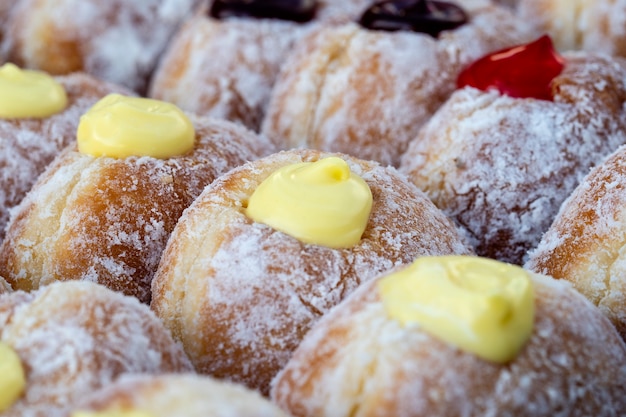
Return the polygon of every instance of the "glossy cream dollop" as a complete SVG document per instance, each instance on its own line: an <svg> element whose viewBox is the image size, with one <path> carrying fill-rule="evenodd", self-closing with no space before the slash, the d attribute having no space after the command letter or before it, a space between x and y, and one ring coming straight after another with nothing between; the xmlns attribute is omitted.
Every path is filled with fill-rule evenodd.
<svg viewBox="0 0 626 417"><path fill-rule="evenodd" d="M51 76L41 71L29 70L24 70L10 63L0 66L0 118L46 118L62 111L67 107L68 99L65 89Z"/></svg>
<svg viewBox="0 0 626 417"><path fill-rule="evenodd" d="M25 373L20 359L16 352L8 345L4 343L0 343L0 413L8 409L19 399L26 387L26 382Z"/></svg>
<svg viewBox="0 0 626 417"><path fill-rule="evenodd" d="M259 185L248 202L247 215L256 222L263 223L292 236L303 242L334 248L342 248L351 247L358 243L367 225L372 205L372 196L370 188L362 178L352 172L345 160L334 156L321 159L315 162L306 162L289 165L281 168L273 173Z"/></svg>
<svg viewBox="0 0 626 417"><path fill-rule="evenodd" d="M532 332L534 319L534 292L529 273L520 267L493 260L469 256L420 257L410 266L381 279L378 283L379 294L388 315L406 326L416 322L421 328L444 341L487 360L498 363L505 363L514 359L530 337Z"/></svg>
<svg viewBox="0 0 626 417"><path fill-rule="evenodd" d="M121 158L133 156L147 156L164 159L188 153L194 148L195 134L193 125L189 118L175 105L165 102L148 98L130 97L117 94L110 94L98 102L81 117L77 132L78 147L80 152L88 155Z"/></svg>

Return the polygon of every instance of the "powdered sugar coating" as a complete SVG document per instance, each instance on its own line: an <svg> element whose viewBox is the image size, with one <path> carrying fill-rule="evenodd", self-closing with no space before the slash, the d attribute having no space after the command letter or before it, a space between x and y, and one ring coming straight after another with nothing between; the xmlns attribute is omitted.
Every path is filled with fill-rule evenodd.
<svg viewBox="0 0 626 417"><path fill-rule="evenodd" d="M191 116L196 132L196 143L193 151L185 155L164 159L145 157L132 157L121 159L102 157L97 158L77 152L73 144L57 158L14 212L5 240L0 248L0 272L14 287L28 291L57 280L79 279L97 282L146 302L150 301L150 283L169 235L183 211L205 187L219 175L248 161L273 152L274 148L267 139L230 122Z"/></svg>
<svg viewBox="0 0 626 417"><path fill-rule="evenodd" d="M4 238L5 228L9 218L9 210L20 202L36 180L38 176L62 149L74 141L80 116L85 112L97 101L109 93L129 94L127 90L98 80L85 74L76 73L71 75L54 77L64 88L68 96L68 106L64 111L43 119L0 119L0 241Z"/></svg>
<svg viewBox="0 0 626 417"><path fill-rule="evenodd" d="M593 166L626 141L624 104L626 99L626 72L609 57L588 55L584 53L566 54L566 69L553 82L554 102L531 99L515 99L492 92L483 92L470 88L458 90L424 127L403 156L401 170L467 233L479 255L519 264L524 262L527 250L537 245L543 232L549 227L561 204Z"/></svg>
<svg viewBox="0 0 626 417"><path fill-rule="evenodd" d="M1 415L8 417L54 417L64 415L74 404L92 391L105 386L127 373L146 373L153 374L191 371L192 367L179 345L174 342L169 333L147 307L131 297L124 296L93 283L76 281L52 284L33 293L18 292L0 295L0 340L14 349L18 354L25 369L27 383L25 393L14 405Z"/></svg>
<svg viewBox="0 0 626 417"><path fill-rule="evenodd" d="M391 32L366 30L355 24L317 28L300 40L284 65L273 90L262 131L282 148L302 147L347 153L363 159L369 159L396 166L409 141L415 137L419 129L454 90L456 78L463 67L488 52L529 41L532 35L524 23L516 19L510 11L484 2L460 1L460 6L465 7L470 18L468 23L454 30L443 32L436 39L426 34L401 31Z"/></svg>
<svg viewBox="0 0 626 417"><path fill-rule="evenodd" d="M177 339L181 340L197 371L240 382L267 393L270 380L284 364L312 323L363 282L380 272L427 254L469 253L452 224L414 187L393 169L341 155L354 173L362 177L370 187L373 195L373 204L369 222L360 242L352 248L336 249L302 243L294 238L248 218L245 213L248 198L262 181L279 167L303 161L314 161L329 155L315 151L293 150L272 155L231 171L206 188L181 218L169 241L154 279L152 307Z"/></svg>
<svg viewBox="0 0 626 417"><path fill-rule="evenodd" d="M204 376L187 374L140 375L127 374L121 377L113 384L95 392L79 405L79 410L102 411L120 408L147 412L154 417L184 416L189 417L287 417L287 414L258 393L242 386Z"/></svg>
<svg viewBox="0 0 626 417"><path fill-rule="evenodd" d="M588 174L562 206L554 221L536 248L531 251L526 267L534 271L569 281L611 320L626 341L626 262L625 258L626 234L626 147L622 146Z"/></svg>
<svg viewBox="0 0 626 417"><path fill-rule="evenodd" d="M565 282L533 274L536 300L534 329L531 337L518 356L508 364L498 365L459 350L426 333L416 324L405 326L388 317L379 296L375 279L364 284L353 294L319 321L307 335L287 365L274 381L272 397L280 406L295 416L375 416L392 415L400 417L437 416L531 416L535 417L616 416L626 408L623 388L626 383L626 347L606 318Z"/></svg>
<svg viewBox="0 0 626 417"><path fill-rule="evenodd" d="M21 0L16 6L7 25L4 49L8 59L24 67L41 69L54 74L66 74L74 71L81 70L108 81L123 85L139 92L145 92L148 80L160 55L180 23L189 16L200 1L196 0L150 0L134 1L120 0L98 1L70 0Z"/></svg>

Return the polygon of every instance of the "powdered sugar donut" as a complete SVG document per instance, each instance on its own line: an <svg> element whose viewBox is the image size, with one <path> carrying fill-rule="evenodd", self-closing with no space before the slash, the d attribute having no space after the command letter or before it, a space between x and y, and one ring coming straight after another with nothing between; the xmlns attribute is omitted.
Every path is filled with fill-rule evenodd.
<svg viewBox="0 0 626 417"><path fill-rule="evenodd" d="M619 64L608 57L571 52L564 55L564 67L561 73L546 83L547 99L517 98L491 91L485 92L469 87L456 91L424 127L403 156L401 170L467 233L479 255L522 265L529 249L534 248L550 225L560 206L592 166L598 163L626 140L624 120L624 105L626 98L626 73ZM529 71L532 66L540 66L539 60L512 64ZM533 85L525 80L524 85Z"/></svg>
<svg viewBox="0 0 626 417"><path fill-rule="evenodd" d="M624 223L626 176L626 149L623 145L589 173L563 205L551 226L543 236L537 248L532 250L526 268L569 281L610 319L624 339L626 339L626 281L624 271L624 246L626 242Z"/></svg>
<svg viewBox="0 0 626 417"><path fill-rule="evenodd" d="M147 413L154 417L168 417L172 416L201 417L209 416L216 417L287 417L286 413L256 392L239 385L213 379L209 377L189 374L137 375L128 374L121 377L112 384L92 393L75 408L80 411L90 413L113 413L117 411Z"/></svg>
<svg viewBox="0 0 626 417"><path fill-rule="evenodd" d="M182 151L160 155L142 153L132 149L125 155L103 154L71 145L52 163L14 212L0 251L0 272L14 288L29 291L58 280L87 280L97 282L146 302L150 301L150 283L169 235L183 211L205 187L219 175L248 161L273 152L274 148L265 138L230 122L187 115L169 104L147 99L112 95L106 97L81 118L78 133L79 140L83 134L85 147L98 143L95 139L104 139L105 151L125 150L135 139L151 151L161 151L160 142L164 137L175 146L184 142L190 145ZM179 140L176 129L184 125L185 141ZM111 149L105 147L113 142Z"/></svg>
<svg viewBox="0 0 626 417"><path fill-rule="evenodd" d="M55 74L65 74L76 71L83 71L108 81L123 85L141 93L145 92L149 78L160 55L165 48L172 34L183 20L192 13L199 0L144 0L139 2L123 0L100 1L64 0L21 0L15 7L6 27L4 48L7 60L23 67L39 69Z"/></svg>
<svg viewBox="0 0 626 417"><path fill-rule="evenodd" d="M361 19L362 25L354 24L318 28L300 40L284 66L274 88L262 131L282 148L302 147L347 153L386 164L399 165L400 157L419 129L454 90L456 77L463 67L488 52L530 40L530 32L510 11L483 1L458 1L460 8L450 3L422 1L398 2L390 1L383 6L375 5ZM385 17L396 25L407 26L413 21L394 23L405 15L416 19L415 27L426 32L376 30L389 24ZM444 19L440 26L423 23L420 15L430 13L431 9L438 11L431 19ZM464 15L468 21L452 30L447 24L464 22Z"/></svg>
<svg viewBox="0 0 626 417"><path fill-rule="evenodd" d="M508 361L501 363L485 359L475 353L448 341L427 328L428 322L401 322L390 309L381 284L393 276L384 274L364 284L341 304L319 320L300 345L284 369L273 382L272 397L277 404L295 416L366 416L389 415L401 417L443 416L590 416L618 416L626 406L623 390L626 379L626 347L606 318L567 283L530 273L533 290L534 317L532 327L520 350ZM489 277L482 271L471 277L460 275L448 297L454 297L456 307L463 304L465 295L485 301L478 308L464 311L467 316L497 306L481 297L479 279ZM423 280L430 274L435 281L445 280L444 274L463 273L463 268L439 269L433 261L427 270L419 269L415 278ZM410 319L410 311L429 313L417 304L403 305ZM508 323L517 312L514 302L501 323ZM463 330L482 331L478 323L459 324ZM504 293L497 293L497 301L506 303ZM511 267L499 265L498 270L505 271ZM463 284L471 279L477 287ZM441 306L454 307L442 299ZM480 339L480 333L470 333Z"/></svg>
<svg viewBox="0 0 626 417"><path fill-rule="evenodd" d="M360 284L379 272L426 254L468 253L469 251L450 222L414 187L393 169L343 155L327 154L310 150L293 150L271 155L230 171L205 189L181 218L170 238L153 282L152 308L182 344L199 372L239 382L267 393L271 379L285 363L303 336L314 322ZM334 194L334 190L354 175L359 176L371 191L372 199L370 217L359 217L359 224L365 227L348 245L335 246L345 235L337 231L347 229L343 223L335 223L336 217L359 205L351 200L343 201L344 196L362 195L350 189ZM281 182L276 195L267 201L280 219L286 219L293 227L305 226L305 232L285 232L249 217L253 196L264 189L282 174L274 174L300 166L312 168L291 178L304 183ZM317 217L316 207L324 214L322 223L308 228L308 222ZM310 243L308 237L313 232L323 243ZM335 208L335 198L344 202ZM292 200L293 193L302 195ZM305 218L292 218L303 213Z"/></svg>
<svg viewBox="0 0 626 417"><path fill-rule="evenodd" d="M353 0L337 2L318 2L314 1L282 2L283 10L280 3L273 4L273 9L259 17L253 17L268 8L261 2L214 1L212 8L208 1L179 31L166 52L155 74L149 93L151 97L172 102L189 111L239 122L254 130L259 130L276 76L296 40L313 25L323 22L328 24L349 21L356 17L369 1L366 0Z"/></svg>
<svg viewBox="0 0 626 417"><path fill-rule="evenodd" d="M127 297L90 282L65 282L54 284L28 294L20 291L0 295L0 341L17 353L25 376L25 386L22 394L2 415L8 417L51 417L62 416L79 401L96 389L106 386L123 374L134 373L154 374L192 371L192 367L179 345L174 342L169 333L149 309L132 297ZM4 370L0 379L9 377Z"/></svg>

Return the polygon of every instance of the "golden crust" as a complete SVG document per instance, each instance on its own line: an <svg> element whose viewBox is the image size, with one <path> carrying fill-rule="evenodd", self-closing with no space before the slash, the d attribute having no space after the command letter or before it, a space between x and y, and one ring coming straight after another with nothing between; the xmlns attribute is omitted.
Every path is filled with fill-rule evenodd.
<svg viewBox="0 0 626 417"><path fill-rule="evenodd" d="M626 225L626 149L623 145L611 155L601 164L589 173L564 204L554 221L543 237L537 248L531 251L526 267L534 271L570 281L574 287L604 312L613 323L622 337L626 340L626 272L625 267Z"/></svg>
<svg viewBox="0 0 626 417"><path fill-rule="evenodd" d="M401 155L422 126L455 89L456 78L463 67L489 52L529 41L532 36L524 25L513 16L511 12L500 7L463 1L459 4L466 6L471 21L455 30L444 32L437 38L424 34L403 31L393 32L366 30L354 23L333 27L321 27L313 30L298 41L277 79L261 130L282 148L303 147L350 154L363 159L370 159L397 166Z"/></svg>
<svg viewBox="0 0 626 417"><path fill-rule="evenodd" d="M0 119L0 241L4 238L5 228L9 218L9 209L17 205L32 186L37 177L62 149L74 141L80 116L101 98L110 93L129 94L127 90L99 80L82 73L54 77L65 88L68 98L68 106L64 111L43 119Z"/></svg>
<svg viewBox="0 0 626 417"><path fill-rule="evenodd" d="M591 168L620 145L626 142L626 130L624 104L626 100L626 71L616 62L608 57L569 52L565 57L567 64L562 74L553 81L554 102L532 99L517 99L491 92L484 92L469 88L458 90L423 128L402 157L401 169L436 205L457 222L471 239L477 254L521 265L529 249L534 248L550 225L560 206Z"/></svg>
<svg viewBox="0 0 626 417"><path fill-rule="evenodd" d="M96 158L78 153L72 146L64 151L42 176L15 212L0 251L0 275L4 275L14 288L29 291L54 281L82 279L97 282L146 302L150 301L150 283L166 241L183 211L203 189L220 174L245 162L272 152L274 148L264 138L231 123L203 118L193 118L196 134L196 147L190 154L163 160L146 157L133 157L124 159Z"/></svg>
<svg viewBox="0 0 626 417"><path fill-rule="evenodd" d="M199 372L237 381L267 393L270 380L284 364L312 323L359 285L377 273L427 254L468 253L455 228L422 194L393 169L342 155L353 171L367 182L372 192L374 201L368 225L360 242L352 248L334 249L302 243L292 237L250 220L244 213L248 198L262 181L279 167L302 161L314 161L329 154L307 150L293 150L279 153L245 165L220 177L199 196L181 218L169 241L153 283L152 308L184 346Z"/></svg>
<svg viewBox="0 0 626 417"><path fill-rule="evenodd" d="M94 390L108 385L122 375L132 373L156 374L178 372L190 372L193 368L180 346L174 342L170 334L148 307L131 297L124 296L93 283L74 281L54 284L28 294L20 291L0 296L0 340L14 349L19 356L25 369L27 382L25 394L8 410L1 415L8 417L53 417L62 415L76 403Z"/></svg>
<svg viewBox="0 0 626 417"><path fill-rule="evenodd" d="M404 327L387 316L378 294L375 280L369 281L319 322L308 334L287 365L273 382L272 397L279 406L297 416L372 416L391 415L399 417L440 416L582 416L615 416L626 408L623 388L626 383L626 347L607 319L566 283L534 274L536 302L534 331L530 339L517 357L506 365L489 363L472 354L461 351L422 331L418 325Z"/></svg>
<svg viewBox="0 0 626 417"><path fill-rule="evenodd" d="M162 375L125 375L109 386L94 392L78 405L76 409L88 411L135 410L146 412L155 417L183 416L188 417L287 417L287 414L258 393L241 386L207 377L193 374L166 374Z"/></svg>

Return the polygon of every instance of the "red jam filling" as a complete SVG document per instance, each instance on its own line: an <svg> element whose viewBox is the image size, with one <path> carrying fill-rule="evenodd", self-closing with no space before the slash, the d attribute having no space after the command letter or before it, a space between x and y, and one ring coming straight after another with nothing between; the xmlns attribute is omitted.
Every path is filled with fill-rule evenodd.
<svg viewBox="0 0 626 417"><path fill-rule="evenodd" d="M545 35L531 43L505 49L486 56L475 62L462 71L457 80L457 88L469 86L485 91L494 89L503 94L516 98L533 98L552 101L551 81L561 73L565 65L564 59L555 51L551 38Z"/></svg>
<svg viewBox="0 0 626 417"><path fill-rule="evenodd" d="M442 1L420 0L389 0L375 3L364 12L359 22L362 27L373 30L399 31L400 30L424 33L437 37L442 31L455 29L468 21L466 13L458 5Z"/></svg>
<svg viewBox="0 0 626 417"><path fill-rule="evenodd" d="M303 23L312 20L315 15L317 2L314 0L214 0L210 11L210 15L215 18L220 19L231 17L236 17L278 19Z"/></svg>

